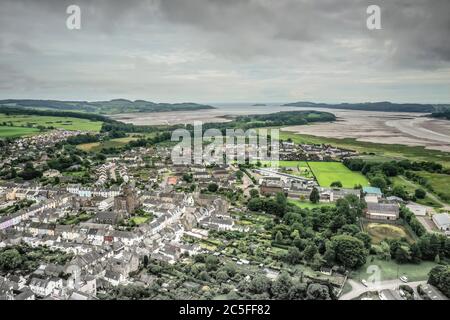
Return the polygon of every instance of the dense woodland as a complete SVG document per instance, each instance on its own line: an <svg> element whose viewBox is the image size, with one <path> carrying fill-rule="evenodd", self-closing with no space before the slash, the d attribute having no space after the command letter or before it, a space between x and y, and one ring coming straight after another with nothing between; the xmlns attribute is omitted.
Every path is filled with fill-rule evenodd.
<svg viewBox="0 0 450 320"><path fill-rule="evenodd" d="M310 107L322 108L355 110L368 111L398 112L412 112L429 113L437 111L442 107L429 104L413 104L415 103L400 104L388 102L360 103L356 103L352 104L349 103L333 104L306 102L287 103L285 106L303 107L305 108Z"/></svg>

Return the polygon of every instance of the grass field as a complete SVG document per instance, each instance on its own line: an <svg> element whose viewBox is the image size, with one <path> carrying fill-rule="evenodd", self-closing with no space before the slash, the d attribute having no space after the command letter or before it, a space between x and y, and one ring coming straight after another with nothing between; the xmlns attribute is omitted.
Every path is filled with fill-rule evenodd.
<svg viewBox="0 0 450 320"><path fill-rule="evenodd" d="M320 186L325 187L329 187L332 182L339 181L341 182L344 188L352 188L356 185L367 186L369 185L368 181L365 176L359 173L351 171L340 162L308 162L308 164L315 176Z"/></svg>
<svg viewBox="0 0 450 320"><path fill-rule="evenodd" d="M450 167L450 153L433 150L429 150L419 146L415 147L402 145L386 144L382 144L358 141L352 138L341 139L320 137L308 135L303 135L287 132L280 132L279 137L281 139L286 140L290 137L295 143L326 144L331 144L334 146L346 148L354 150L360 153L367 153L367 158L376 157L376 161L389 160L393 160L408 159L412 161L434 161L440 163L446 167Z"/></svg>
<svg viewBox="0 0 450 320"><path fill-rule="evenodd" d="M12 115L0 114L0 125L4 122L11 123L15 126L30 126L37 127L35 126L53 127L61 129L72 130L90 131L99 132L103 123L99 121L92 121L85 119L66 117L37 116L35 115Z"/></svg>
<svg viewBox="0 0 450 320"><path fill-rule="evenodd" d="M387 261L375 258L376 257L368 257L366 264L356 271L352 272L351 277L356 280L367 279L372 274L367 273L368 267L374 265L378 267L380 271L381 281L386 280L391 280L398 279L398 277L405 275L408 277L409 281L419 281L428 279L428 274L431 269L437 265L435 262L424 261L419 264L398 264L394 261L391 260Z"/></svg>
<svg viewBox="0 0 450 320"><path fill-rule="evenodd" d="M424 189L422 186L418 185L402 176L397 176L395 177L391 177L390 179L394 187L399 186L403 187L406 192L410 195L414 195L415 190L419 188ZM427 190L427 196L423 199L416 199L416 202L420 204L437 208L439 208L443 206L432 198L431 198L429 193Z"/></svg>
<svg viewBox="0 0 450 320"><path fill-rule="evenodd" d="M319 203L315 204L308 201L293 200L289 199L288 202L295 205L296 206L303 209L311 209L323 207L328 206L334 206L334 204L332 203Z"/></svg>
<svg viewBox="0 0 450 320"><path fill-rule="evenodd" d="M373 244L378 244L384 240L391 239L399 239L406 238L409 243L413 243L414 239L407 229L400 225L396 225L379 223L369 223L364 225L365 231L371 236Z"/></svg>
<svg viewBox="0 0 450 320"><path fill-rule="evenodd" d="M133 140L137 140L139 138L133 137L124 137L126 138L121 138L113 139L101 142L90 143L78 145L77 148L87 152L98 152L104 149L109 148L119 148L124 146L129 142Z"/></svg>
<svg viewBox="0 0 450 320"><path fill-rule="evenodd" d="M129 219L131 220L129 221L133 221L135 225L140 225L146 222L151 218L149 217L133 217Z"/></svg>
<svg viewBox="0 0 450 320"><path fill-rule="evenodd" d="M24 136L31 135L37 132L39 132L39 130L34 128L14 127L6 126L0 126L0 138L6 138L11 137L11 138Z"/></svg>
<svg viewBox="0 0 450 320"><path fill-rule="evenodd" d="M444 201L448 203L450 203L450 175L434 173L422 172L417 173L428 180L436 194Z"/></svg>

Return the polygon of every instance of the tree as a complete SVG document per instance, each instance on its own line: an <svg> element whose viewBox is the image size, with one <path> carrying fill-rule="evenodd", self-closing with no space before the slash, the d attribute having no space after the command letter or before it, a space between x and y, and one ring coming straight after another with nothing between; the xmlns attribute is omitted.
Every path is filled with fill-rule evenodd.
<svg viewBox="0 0 450 320"><path fill-rule="evenodd" d="M334 264L336 256L336 253L334 249L330 246L331 247L327 248L323 256L323 258L325 262L328 266L332 266Z"/></svg>
<svg viewBox="0 0 450 320"><path fill-rule="evenodd" d="M289 300L301 300L305 299L306 295L307 285L306 283L297 282L290 288L289 293Z"/></svg>
<svg viewBox="0 0 450 320"><path fill-rule="evenodd" d="M226 282L229 278L228 274L224 271L218 271L216 274L216 280L222 283Z"/></svg>
<svg viewBox="0 0 450 320"><path fill-rule="evenodd" d="M270 289L271 283L271 282L266 276L258 274L249 282L248 287L248 291L253 294L262 294L266 292Z"/></svg>
<svg viewBox="0 0 450 320"><path fill-rule="evenodd" d="M375 178L370 179L370 182L373 187L375 187L379 188L383 190L386 188L387 184L386 179L380 176L373 177Z"/></svg>
<svg viewBox="0 0 450 320"><path fill-rule="evenodd" d="M276 195L276 202L278 206L280 209L280 216L283 216L286 211L287 205L287 199L284 193L280 192L279 191Z"/></svg>
<svg viewBox="0 0 450 320"><path fill-rule="evenodd" d="M411 258L410 251L409 247L405 245L401 245L396 249L395 256L395 260L399 263L405 263L409 262Z"/></svg>
<svg viewBox="0 0 450 320"><path fill-rule="evenodd" d="M310 242L306 247L303 253L304 259L307 261L312 261L314 257L314 256L318 251L317 247L314 242Z"/></svg>
<svg viewBox="0 0 450 320"><path fill-rule="evenodd" d="M450 298L450 266L444 266L440 265L435 267L430 271L429 276L428 283L438 288L443 294L449 298Z"/></svg>
<svg viewBox="0 0 450 320"><path fill-rule="evenodd" d="M255 198L259 197L259 191L256 189L251 189L249 192L251 198Z"/></svg>
<svg viewBox="0 0 450 320"><path fill-rule="evenodd" d="M318 189L314 187L311 192L310 197L310 201L315 204L319 202L320 200L320 195Z"/></svg>
<svg viewBox="0 0 450 320"><path fill-rule="evenodd" d="M414 263L419 263L421 260L421 254L420 247L416 244L418 243L413 243L410 247L410 251L411 261Z"/></svg>
<svg viewBox="0 0 450 320"><path fill-rule="evenodd" d="M185 173L182 178L183 180L184 181L188 183L192 183L193 182L193 178L192 174Z"/></svg>
<svg viewBox="0 0 450 320"><path fill-rule="evenodd" d="M143 261L144 268L145 267L147 267L149 262L149 257L146 255L145 254Z"/></svg>
<svg viewBox="0 0 450 320"><path fill-rule="evenodd" d="M334 187L341 188L343 187L342 183L339 181L335 181L331 183L330 187Z"/></svg>
<svg viewBox="0 0 450 320"><path fill-rule="evenodd" d="M24 169L21 173L20 171L19 177L20 177L25 180L31 180L33 179L42 177L42 172L36 170L31 162L27 162Z"/></svg>
<svg viewBox="0 0 450 320"><path fill-rule="evenodd" d="M289 247L288 252L285 257L287 262L293 265L300 263L301 259L301 254L300 250L296 247Z"/></svg>
<svg viewBox="0 0 450 320"><path fill-rule="evenodd" d="M8 271L13 270L19 267L22 263L22 258L18 250L14 249L9 249L0 253L0 270Z"/></svg>
<svg viewBox="0 0 450 320"><path fill-rule="evenodd" d="M205 260L206 269L209 271L216 270L219 263L219 261L217 257L213 255L208 255Z"/></svg>
<svg viewBox="0 0 450 320"><path fill-rule="evenodd" d="M395 185L392 191L392 195L403 199L406 200L408 199L408 195L404 187L400 185Z"/></svg>
<svg viewBox="0 0 450 320"><path fill-rule="evenodd" d="M283 241L283 236L281 232L282 231L278 231L276 234L275 238L275 242L280 243L284 242Z"/></svg>
<svg viewBox="0 0 450 320"><path fill-rule="evenodd" d="M371 248L372 240L370 236L367 232L360 232L356 234L355 237L359 239L364 243L365 247L365 248L369 250Z"/></svg>
<svg viewBox="0 0 450 320"><path fill-rule="evenodd" d="M367 255L368 254L362 241L352 236L346 235L339 235L332 238L332 245L336 253L336 261L342 265L347 268L356 268L361 266L365 264Z"/></svg>
<svg viewBox="0 0 450 320"><path fill-rule="evenodd" d="M207 189L208 187L208 191L213 193L217 191L218 189L218 185L215 183L209 183Z"/></svg>
<svg viewBox="0 0 450 320"><path fill-rule="evenodd" d="M308 300L329 300L331 299L329 291L329 289L327 286L315 283L311 283L308 287L306 295Z"/></svg>
<svg viewBox="0 0 450 320"><path fill-rule="evenodd" d="M287 273L281 273L277 278L272 285L271 291L274 299L283 300L287 300L289 297L289 292L292 286L292 281L290 277Z"/></svg>
<svg viewBox="0 0 450 320"><path fill-rule="evenodd" d="M254 198L250 199L248 203L247 204L247 208L252 211L256 211L255 212L263 210L264 204L263 200L261 198L257 197L258 198Z"/></svg>
<svg viewBox="0 0 450 320"><path fill-rule="evenodd" d="M236 177L238 180L242 180L242 179L244 175L244 173L240 170L236 172Z"/></svg>
<svg viewBox="0 0 450 320"><path fill-rule="evenodd" d="M418 199L424 199L426 196L426 191L425 191L422 189L416 189L415 192L415 197Z"/></svg>

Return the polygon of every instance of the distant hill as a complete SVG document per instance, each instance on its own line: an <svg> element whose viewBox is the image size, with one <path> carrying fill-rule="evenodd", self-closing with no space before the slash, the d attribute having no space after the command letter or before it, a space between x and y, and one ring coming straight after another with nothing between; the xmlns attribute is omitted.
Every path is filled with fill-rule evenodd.
<svg viewBox="0 0 450 320"><path fill-rule="evenodd" d="M446 111L436 112L431 114L430 117L442 119L450 120L450 110L448 110Z"/></svg>
<svg viewBox="0 0 450 320"><path fill-rule="evenodd" d="M295 103L291 103L283 105L285 106L302 107L309 108L313 107L318 108L343 109L353 110L372 111L397 112L410 112L431 113L437 111L439 107L438 105L424 104L414 104L412 103L400 104L388 102L361 103L356 103L352 104L348 103L334 104L317 103L309 102L297 102Z"/></svg>
<svg viewBox="0 0 450 320"><path fill-rule="evenodd" d="M50 109L62 111L76 111L105 114L129 113L144 112L157 112L180 111L198 110L205 109L215 109L211 106L193 103L178 103L174 104L164 103L157 103L141 100L132 101L124 99L116 99L108 101L86 102L88 101L68 101L46 100L32 100L28 99L22 100L9 99L7 100L0 100L0 106L34 109Z"/></svg>

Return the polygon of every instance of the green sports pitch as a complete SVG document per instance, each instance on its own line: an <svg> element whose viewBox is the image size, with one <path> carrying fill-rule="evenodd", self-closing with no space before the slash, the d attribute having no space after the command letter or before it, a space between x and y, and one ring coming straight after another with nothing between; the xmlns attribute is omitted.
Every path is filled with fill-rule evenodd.
<svg viewBox="0 0 450 320"><path fill-rule="evenodd" d="M308 165L316 178L320 186L325 187L329 187L332 183L336 181L340 181L344 188L352 188L356 185L367 186L369 185L367 178L363 175L357 172L353 172L340 162L308 162Z"/></svg>

